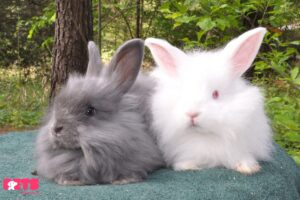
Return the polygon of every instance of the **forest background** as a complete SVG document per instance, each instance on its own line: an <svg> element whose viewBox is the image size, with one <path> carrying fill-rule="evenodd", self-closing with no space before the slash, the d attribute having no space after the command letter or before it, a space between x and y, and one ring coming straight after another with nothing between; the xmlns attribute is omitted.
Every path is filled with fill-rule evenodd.
<svg viewBox="0 0 300 200"><path fill-rule="evenodd" d="M266 27L268 31L259 54L247 76L250 81L263 89L266 99L266 109L271 121L277 143L287 151L300 166L300 10L300 1L296 0L174 0L167 1L161 0L119 0L91 0L91 10L93 18L93 38L100 47L102 59L108 61L118 46L129 39L153 37L164 38L174 45L186 50L197 48L204 49L211 49L221 47L227 42L245 31L260 26ZM50 88L56 14L56 2L52 0L1 0L0 19L0 132L19 130L36 129L48 105ZM149 70L153 64L150 54L146 50L144 69Z"/></svg>

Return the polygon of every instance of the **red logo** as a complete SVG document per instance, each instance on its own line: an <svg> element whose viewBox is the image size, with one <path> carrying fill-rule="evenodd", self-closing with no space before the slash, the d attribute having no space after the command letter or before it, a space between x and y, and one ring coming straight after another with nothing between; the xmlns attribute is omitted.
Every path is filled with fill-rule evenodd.
<svg viewBox="0 0 300 200"><path fill-rule="evenodd" d="M3 189L6 190L18 190L24 193L29 194L27 193L32 193L32 191L37 191L39 187L39 180L36 178L4 178L3 183Z"/></svg>

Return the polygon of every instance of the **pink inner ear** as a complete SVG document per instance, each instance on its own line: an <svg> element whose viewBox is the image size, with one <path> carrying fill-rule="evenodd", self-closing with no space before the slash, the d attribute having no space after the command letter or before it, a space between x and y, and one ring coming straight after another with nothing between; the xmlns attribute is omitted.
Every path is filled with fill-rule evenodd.
<svg viewBox="0 0 300 200"><path fill-rule="evenodd" d="M176 65L174 61L174 59L170 54L169 52L164 49L166 48L164 48L159 45L154 44L150 44L149 46L152 52L154 58L158 65L165 68L167 71L173 74L176 72Z"/></svg>
<svg viewBox="0 0 300 200"><path fill-rule="evenodd" d="M231 59L233 66L234 73L241 75L250 67L258 51L260 44L260 34L258 33L252 36L251 36L241 43L238 48L233 55Z"/></svg>

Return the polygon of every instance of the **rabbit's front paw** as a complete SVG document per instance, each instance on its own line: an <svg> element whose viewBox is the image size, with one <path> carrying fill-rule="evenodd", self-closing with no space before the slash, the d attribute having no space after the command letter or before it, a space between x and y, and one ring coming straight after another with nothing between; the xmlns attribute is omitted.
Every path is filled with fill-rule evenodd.
<svg viewBox="0 0 300 200"><path fill-rule="evenodd" d="M77 180L71 180L64 178L66 177L61 176L57 178L56 177L55 181L57 184L65 186L75 186L84 185L81 181Z"/></svg>
<svg viewBox="0 0 300 200"><path fill-rule="evenodd" d="M116 185L122 185L132 183L141 182L142 180L141 178L133 177L126 177L128 178L124 178L112 181L111 184Z"/></svg>
<svg viewBox="0 0 300 200"><path fill-rule="evenodd" d="M175 163L173 166L173 169L176 171L189 171L187 170L192 171L198 170L202 169L195 164L196 163L190 162L177 162L179 163Z"/></svg>
<svg viewBox="0 0 300 200"><path fill-rule="evenodd" d="M246 175L250 175L255 173L259 171L260 171L261 168L259 164L258 163L250 164L246 162L240 162L235 166L235 170L241 173Z"/></svg>

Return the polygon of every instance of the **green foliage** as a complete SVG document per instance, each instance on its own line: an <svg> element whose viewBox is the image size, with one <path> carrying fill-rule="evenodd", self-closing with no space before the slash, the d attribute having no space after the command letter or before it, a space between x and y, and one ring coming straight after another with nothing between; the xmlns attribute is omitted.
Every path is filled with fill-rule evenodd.
<svg viewBox="0 0 300 200"><path fill-rule="evenodd" d="M46 36L53 33L53 29L46 29L39 33L39 37L36 37L34 41L27 38L29 30L31 26L30 20L33 16L42 14L43 7L48 4L51 0L41 0L37 2L33 1L19 0L14 0L10 1L6 0L1 0L0 5L1 6L0 17L1 21L0 26L0 64L1 68L10 66L15 64L21 67L25 67L33 65L40 65L48 61L48 52L41 49L40 44L45 40Z"/></svg>
<svg viewBox="0 0 300 200"><path fill-rule="evenodd" d="M267 72L267 71L271 69L281 77L282 79L287 81L295 87L300 88L300 83L299 68L293 60L300 59L300 55L297 48L300 44L300 40L292 41L283 41L281 35L277 33L272 34L268 33L266 36L264 41L266 50L262 52L258 55L258 60L255 64L255 69L257 74L263 74Z"/></svg>
<svg viewBox="0 0 300 200"><path fill-rule="evenodd" d="M225 1L168 1L162 6L160 10L164 15L168 19L174 21L173 29L177 32L178 31L183 33L181 37L182 40L185 44L186 48L194 48L195 46L204 47L215 47L223 43L233 36L231 29L236 29L240 32L239 28L243 28L239 19L242 13L240 12L242 11L235 9L240 7L234 3L229 6Z"/></svg>
<svg viewBox="0 0 300 200"><path fill-rule="evenodd" d="M266 1L260 0L230 1L232 0L206 0L202 1L192 0L170 0L172 1L167 1L160 7L160 11L167 20L168 18L173 25L173 31L180 37L180 40L184 42L186 48L193 48L196 46L204 48L220 46L235 36L247 30L258 26L273 27L277 28L286 25L299 17L299 13L295 5L298 1L292 0L287 1L283 0L270 0Z"/></svg>
<svg viewBox="0 0 300 200"><path fill-rule="evenodd" d="M40 30L48 25L53 25L53 24L55 21L56 16L55 13L55 6L54 2L51 2L45 9L44 7L43 15L39 16L34 16L31 20L31 27L28 34L27 38L30 39L32 39L34 34L35 34Z"/></svg>
<svg viewBox="0 0 300 200"><path fill-rule="evenodd" d="M50 27L54 28L53 24L54 25L56 17L55 10L55 3L56 2L52 1L43 9L43 14L39 16L33 16L28 22L29 25L30 23L30 28L28 32L27 39L32 40L36 37L38 36L41 31ZM54 35L52 34L47 36L43 39L43 40L40 46L41 47L44 49L48 50L49 51L51 55L51 50L53 45L54 39Z"/></svg>
<svg viewBox="0 0 300 200"><path fill-rule="evenodd" d="M289 154L294 158L296 162L300 165L300 94L299 89L293 87L285 80L273 75L267 78L255 78L254 82L265 90L266 96L266 109L271 121L275 134L275 139L282 147L286 149Z"/></svg>

